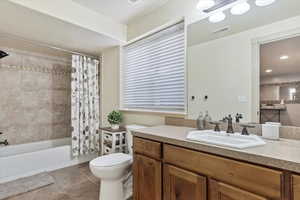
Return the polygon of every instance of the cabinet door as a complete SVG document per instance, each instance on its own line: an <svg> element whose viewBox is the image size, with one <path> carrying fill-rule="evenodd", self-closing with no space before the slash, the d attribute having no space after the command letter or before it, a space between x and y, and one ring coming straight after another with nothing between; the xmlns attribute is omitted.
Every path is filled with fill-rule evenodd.
<svg viewBox="0 0 300 200"><path fill-rule="evenodd" d="M270 199L265 198L255 194L248 192L232 186L214 180L210 180L209 183L209 200L268 200Z"/></svg>
<svg viewBox="0 0 300 200"><path fill-rule="evenodd" d="M161 162L141 155L136 154L134 155L133 172L133 199L136 200L161 200L162 198L162 175Z"/></svg>
<svg viewBox="0 0 300 200"><path fill-rule="evenodd" d="M300 176L294 175L292 177L292 184L293 196L293 200L297 200L300 199Z"/></svg>
<svg viewBox="0 0 300 200"><path fill-rule="evenodd" d="M205 177L199 175L179 168L169 165L165 164L164 167L164 200L206 200L207 198L207 182Z"/></svg>

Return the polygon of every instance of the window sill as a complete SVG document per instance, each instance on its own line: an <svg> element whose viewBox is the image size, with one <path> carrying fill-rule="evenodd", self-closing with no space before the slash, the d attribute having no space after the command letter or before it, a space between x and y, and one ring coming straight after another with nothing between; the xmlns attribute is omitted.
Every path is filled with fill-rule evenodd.
<svg viewBox="0 0 300 200"><path fill-rule="evenodd" d="M151 110L135 109L128 109L120 108L119 110L123 112L138 113L153 114L157 115L172 116L184 117L188 114L185 112L180 112L164 111L159 111Z"/></svg>

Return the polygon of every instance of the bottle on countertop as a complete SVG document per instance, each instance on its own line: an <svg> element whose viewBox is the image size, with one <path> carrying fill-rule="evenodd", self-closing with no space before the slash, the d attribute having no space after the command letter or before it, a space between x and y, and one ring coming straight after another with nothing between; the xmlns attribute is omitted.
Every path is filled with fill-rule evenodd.
<svg viewBox="0 0 300 200"><path fill-rule="evenodd" d="M197 119L197 129L200 130L204 130L204 117L202 112L201 111Z"/></svg>
<svg viewBox="0 0 300 200"><path fill-rule="evenodd" d="M208 111L207 110L204 118L204 128L207 128L210 121L211 123L212 119L211 116L210 116Z"/></svg>

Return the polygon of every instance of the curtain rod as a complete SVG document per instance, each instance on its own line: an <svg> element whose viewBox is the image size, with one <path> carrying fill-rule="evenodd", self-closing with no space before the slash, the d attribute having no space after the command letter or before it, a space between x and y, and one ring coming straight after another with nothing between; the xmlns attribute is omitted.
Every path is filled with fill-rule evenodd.
<svg viewBox="0 0 300 200"><path fill-rule="evenodd" d="M57 50L63 52L65 52L69 54L74 54L84 56L91 57L91 58L99 60L99 57L97 56L90 55L74 51L68 50L69 49L65 49L58 47L49 45L45 43L31 40L25 39L25 38L14 35L1 32L0 31L0 36L9 38L14 39L21 40L25 42L30 43L30 44L42 47L45 47L50 49Z"/></svg>

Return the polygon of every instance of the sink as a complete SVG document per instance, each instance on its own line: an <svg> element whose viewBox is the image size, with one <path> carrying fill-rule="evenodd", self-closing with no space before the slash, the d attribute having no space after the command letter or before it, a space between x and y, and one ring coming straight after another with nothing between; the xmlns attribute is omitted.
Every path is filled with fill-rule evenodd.
<svg viewBox="0 0 300 200"><path fill-rule="evenodd" d="M248 148L258 146L264 145L267 143L257 135L248 135L250 136L243 135L239 134L241 133L228 134L225 132L216 132L212 130L205 130L203 131L190 131L187 136L188 141L189 140L207 143L222 146L240 149Z"/></svg>

